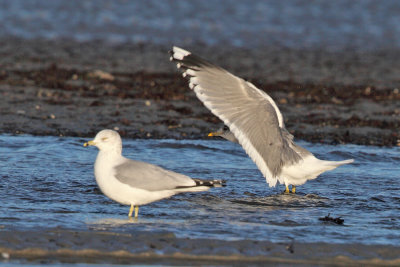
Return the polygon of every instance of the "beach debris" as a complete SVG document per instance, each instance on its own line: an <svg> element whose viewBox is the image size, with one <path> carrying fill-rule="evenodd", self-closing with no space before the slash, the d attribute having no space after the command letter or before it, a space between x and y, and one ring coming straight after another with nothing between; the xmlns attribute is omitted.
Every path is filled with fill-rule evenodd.
<svg viewBox="0 0 400 267"><path fill-rule="evenodd" d="M339 225L343 225L344 221L345 220L340 218L342 217L338 217L336 218L330 217L330 212L327 216L319 218L320 221L328 222L332 222Z"/></svg>
<svg viewBox="0 0 400 267"><path fill-rule="evenodd" d="M365 88L364 93L366 95L370 95L372 90L371 91L371 86L370 88L369 86Z"/></svg>
<svg viewBox="0 0 400 267"><path fill-rule="evenodd" d="M281 98L277 101L281 104L287 104L288 102L286 98Z"/></svg>
<svg viewBox="0 0 400 267"><path fill-rule="evenodd" d="M120 120L121 124L128 126L132 123L131 122L130 120L126 118L123 118Z"/></svg>
<svg viewBox="0 0 400 267"><path fill-rule="evenodd" d="M10 254L6 252L1 252L1 258L4 259L9 259L10 258Z"/></svg>
<svg viewBox="0 0 400 267"><path fill-rule="evenodd" d="M168 128L169 129L181 128L183 126L181 124L177 124L175 125L169 125Z"/></svg>
<svg viewBox="0 0 400 267"><path fill-rule="evenodd" d="M146 107L147 106L151 106L151 101L147 100L145 102Z"/></svg>
<svg viewBox="0 0 400 267"><path fill-rule="evenodd" d="M293 242L291 243L290 244L286 246L287 251L288 251L293 254L294 252L294 246Z"/></svg>
<svg viewBox="0 0 400 267"><path fill-rule="evenodd" d="M36 95L38 95L36 96L40 98L45 97L53 97L54 95L54 93L49 90L45 89L39 89Z"/></svg>
<svg viewBox="0 0 400 267"><path fill-rule="evenodd" d="M90 78L97 78L103 80L113 81L115 79L113 75L107 72L100 70L96 70L94 71L89 73L86 75Z"/></svg>
<svg viewBox="0 0 400 267"><path fill-rule="evenodd" d="M294 240L292 240L291 243L286 246L286 248L292 255L294 252Z"/></svg>
<svg viewBox="0 0 400 267"><path fill-rule="evenodd" d="M50 114L50 118L53 119L57 118L56 117L54 114Z"/></svg>
<svg viewBox="0 0 400 267"><path fill-rule="evenodd" d="M335 97L332 97L331 100L334 104L341 105L345 103L341 100Z"/></svg>

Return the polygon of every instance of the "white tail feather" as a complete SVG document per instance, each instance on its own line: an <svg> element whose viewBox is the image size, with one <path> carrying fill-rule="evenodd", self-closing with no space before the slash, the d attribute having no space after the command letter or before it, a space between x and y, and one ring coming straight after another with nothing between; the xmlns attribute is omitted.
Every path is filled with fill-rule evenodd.
<svg viewBox="0 0 400 267"><path fill-rule="evenodd" d="M206 191L210 189L210 187L208 186L197 186L195 187L190 187L174 189L175 192L197 192Z"/></svg>
<svg viewBox="0 0 400 267"><path fill-rule="evenodd" d="M296 164L284 167L282 171L281 176L285 182L285 184L299 185L303 184L308 180L314 179L323 172L335 169L336 167L354 162L354 160L352 159L341 161L332 161L322 160L318 159L313 156L308 156L300 162Z"/></svg>
<svg viewBox="0 0 400 267"><path fill-rule="evenodd" d="M322 161L324 165L330 166L334 166L337 167L345 164L349 164L354 162L354 159L347 159L349 160L337 161Z"/></svg>

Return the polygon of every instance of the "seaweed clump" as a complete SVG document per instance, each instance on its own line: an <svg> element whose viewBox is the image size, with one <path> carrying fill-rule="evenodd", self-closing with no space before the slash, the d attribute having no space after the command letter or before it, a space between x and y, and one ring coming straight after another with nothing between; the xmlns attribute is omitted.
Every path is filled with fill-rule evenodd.
<svg viewBox="0 0 400 267"><path fill-rule="evenodd" d="M335 218L331 217L330 218L330 214L327 215L327 216L319 218L320 221L329 222L331 222L339 225L343 225L344 221L345 220L340 217Z"/></svg>

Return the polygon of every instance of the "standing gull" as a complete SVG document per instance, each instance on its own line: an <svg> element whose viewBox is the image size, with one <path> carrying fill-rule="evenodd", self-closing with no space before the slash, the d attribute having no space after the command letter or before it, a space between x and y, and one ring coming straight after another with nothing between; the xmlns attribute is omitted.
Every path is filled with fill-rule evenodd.
<svg viewBox="0 0 400 267"><path fill-rule="evenodd" d="M257 88L252 84L209 62L179 47L172 48L170 60L176 62L178 69L183 69L183 77L188 78L190 87L209 110L223 121L233 135L228 140L237 141L256 164L270 186L275 186L278 181L286 186L285 192L289 193L289 185L292 185L292 193L295 193L296 186L304 184L308 180L314 179L323 172L333 169L341 165L351 163L353 159L341 161L333 161L319 160L310 152L294 143L293 137L285 128L283 117L277 105L269 95Z"/></svg>
<svg viewBox="0 0 400 267"><path fill-rule="evenodd" d="M96 181L103 194L117 202L126 205L130 205L129 217L132 217L133 210L135 207L135 218L137 218L139 206L170 197L178 193L189 192L205 191L212 187L217 187L222 186L223 181L219 180L207 180L193 179L187 176L144 162L131 160L122 156L122 141L119 134L115 131L111 130L103 130L98 133L94 139L84 144L84 146L96 146L99 150L95 163L94 170Z"/></svg>

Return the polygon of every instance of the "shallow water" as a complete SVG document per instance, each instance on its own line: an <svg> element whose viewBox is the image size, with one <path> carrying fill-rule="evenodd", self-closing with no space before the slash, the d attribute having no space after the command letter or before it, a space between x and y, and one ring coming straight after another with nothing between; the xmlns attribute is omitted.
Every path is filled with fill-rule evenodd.
<svg viewBox="0 0 400 267"><path fill-rule="evenodd" d="M25 38L44 38L48 39L69 38L84 41L101 39L113 42L148 42L185 45L193 43L203 43L211 45L222 45L226 44L244 47L252 47L266 45L301 48L310 47L340 49L349 47L367 49L400 47L400 27L399 20L400 2L393 0L376 1L372 0L358 1L347 0L327 1L311 1L305 0L287 1L261 0L248 2L244 1L217 0L209 1L195 0L189 1L181 0L169 1L159 0L137 1L112 1L108 0L88 1L37 0L33 1L16 0L10 1L0 0L0 37L15 36Z"/></svg>
<svg viewBox="0 0 400 267"><path fill-rule="evenodd" d="M355 243L400 245L400 192L398 188L400 156L400 148L384 148L349 145L331 146L299 142L321 158L332 160L354 158L357 162L326 173L298 188L297 195L282 195L283 187L269 188L257 168L239 146L226 141L206 140L124 140L124 156L150 162L194 177L208 179L220 178L228 180L225 188L214 188L206 192L181 194L168 199L140 207L138 221L129 221L127 217L129 207L123 206L108 199L98 191L93 174L93 165L97 152L96 148L85 148L81 145L85 140L79 138L18 136L1 135L0 140L0 167L1 171L0 188L1 201L0 210L0 230L31 230L57 227L68 229L88 231L101 230L124 232L173 232L177 237L210 238L229 240L252 239L280 242L293 239L299 242ZM317 219L329 214L333 217L341 216L344 220L344 226L321 222Z"/></svg>

